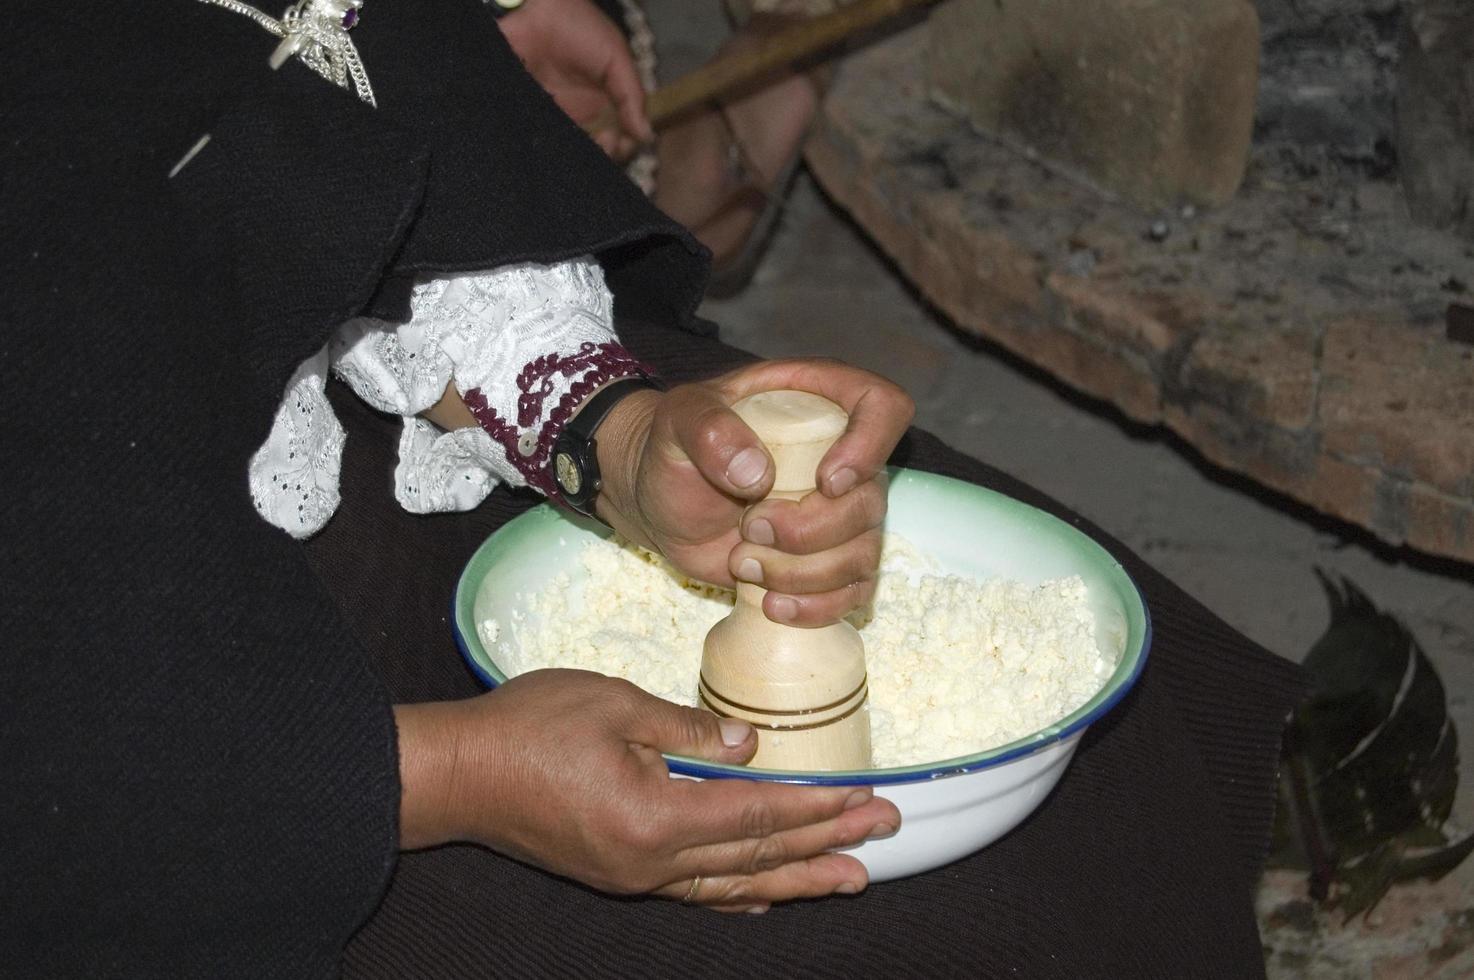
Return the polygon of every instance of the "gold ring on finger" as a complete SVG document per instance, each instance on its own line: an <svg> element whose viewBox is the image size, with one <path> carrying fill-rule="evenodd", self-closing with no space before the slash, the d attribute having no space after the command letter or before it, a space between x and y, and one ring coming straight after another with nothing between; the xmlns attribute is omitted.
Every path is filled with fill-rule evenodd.
<svg viewBox="0 0 1474 980"><path fill-rule="evenodd" d="M681 904L690 904L694 902L702 880L702 876L698 875L693 878L689 888L681 900Z"/></svg>

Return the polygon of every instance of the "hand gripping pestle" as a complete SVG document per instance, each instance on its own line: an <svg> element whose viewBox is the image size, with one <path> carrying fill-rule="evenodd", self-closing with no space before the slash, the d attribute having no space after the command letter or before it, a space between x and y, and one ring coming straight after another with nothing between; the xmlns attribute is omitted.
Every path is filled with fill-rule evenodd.
<svg viewBox="0 0 1474 980"><path fill-rule="evenodd" d="M735 610L711 629L705 642L699 689L701 705L720 716L745 719L757 730L759 747L749 765L766 768L812 771L869 768L871 751L867 675L862 641L853 626L843 620L817 628L797 628L772 622L762 612L763 587L743 582L738 584ZM748 396L732 408L765 444L775 463L775 482L769 497L796 500L815 490L817 465L844 431L849 417L839 406L820 395L781 389Z"/></svg>

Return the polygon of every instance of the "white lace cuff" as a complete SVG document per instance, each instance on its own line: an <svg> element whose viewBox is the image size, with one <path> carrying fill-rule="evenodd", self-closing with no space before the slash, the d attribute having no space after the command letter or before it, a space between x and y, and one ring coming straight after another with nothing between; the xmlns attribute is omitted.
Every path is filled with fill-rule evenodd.
<svg viewBox="0 0 1474 980"><path fill-rule="evenodd" d="M432 513L470 510L480 504L497 484L492 467L502 452L484 431L476 427L444 432L424 419L405 418L399 446L399 461L394 474L395 498L412 513Z"/></svg>
<svg viewBox="0 0 1474 980"><path fill-rule="evenodd" d="M287 384L285 396L277 410L269 437L248 463L248 479L252 501L258 512L269 522L298 538L308 537L323 526L338 506L341 459L345 435L326 398L325 387L329 364L329 353L326 347L299 367Z"/></svg>
<svg viewBox="0 0 1474 980"><path fill-rule="evenodd" d="M472 509L501 481L556 493L545 471L554 438L575 407L597 387L610 380L649 372L617 343L612 324L612 300L597 262L588 257L549 265L525 263L496 270L424 281L413 289L410 322L397 325L365 317L343 324L325 351L305 363L290 382L269 438L250 463L252 501L267 520L300 538L320 530L337 507L343 433L323 393L328 366L372 407L405 417L394 481L396 499L409 511L423 513ZM437 403L452 380L482 427L445 433L415 416Z"/></svg>

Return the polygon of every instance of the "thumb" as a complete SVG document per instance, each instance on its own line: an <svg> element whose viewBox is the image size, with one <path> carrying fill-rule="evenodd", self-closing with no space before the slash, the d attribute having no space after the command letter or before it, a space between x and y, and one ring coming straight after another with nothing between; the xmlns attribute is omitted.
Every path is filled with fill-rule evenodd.
<svg viewBox="0 0 1474 980"><path fill-rule="evenodd" d="M676 705L652 696L649 710L641 713L642 717L633 736L639 743L664 753L684 755L719 763L739 765L748 761L757 749L756 731L747 722L734 718L720 718L708 711Z"/></svg>
<svg viewBox="0 0 1474 980"><path fill-rule="evenodd" d="M635 66L626 47L617 51L608 65L604 79L607 91L616 109L619 121L625 132L642 143L651 143L656 139L646 111L646 94Z"/></svg>
<svg viewBox="0 0 1474 980"><path fill-rule="evenodd" d="M757 436L712 388L699 384L679 387L668 393L663 417L678 457L689 459L709 484L726 494L740 499L758 500L766 496L774 477L770 456Z"/></svg>

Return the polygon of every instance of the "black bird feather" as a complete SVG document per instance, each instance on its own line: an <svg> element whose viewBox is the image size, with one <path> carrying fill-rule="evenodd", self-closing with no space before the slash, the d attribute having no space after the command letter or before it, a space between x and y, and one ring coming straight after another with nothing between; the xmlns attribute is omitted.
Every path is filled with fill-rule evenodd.
<svg viewBox="0 0 1474 980"><path fill-rule="evenodd" d="M1474 849L1474 835L1452 844L1443 830L1453 805L1458 779L1457 734L1448 715L1445 690L1435 668L1403 623L1381 610L1352 582L1317 571L1330 605L1331 621L1303 662L1312 679L1312 693L1292 717L1286 734L1278 842L1272 863L1309 870L1312 897L1335 904L1349 917L1373 908L1393 882L1414 877L1441 877Z"/></svg>

